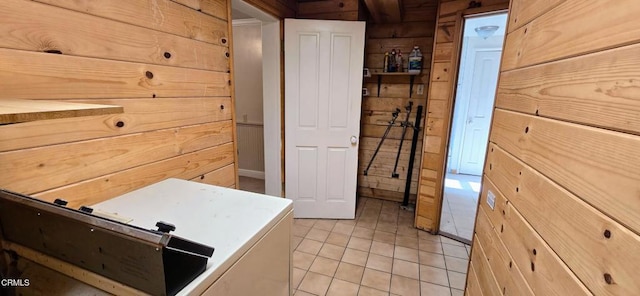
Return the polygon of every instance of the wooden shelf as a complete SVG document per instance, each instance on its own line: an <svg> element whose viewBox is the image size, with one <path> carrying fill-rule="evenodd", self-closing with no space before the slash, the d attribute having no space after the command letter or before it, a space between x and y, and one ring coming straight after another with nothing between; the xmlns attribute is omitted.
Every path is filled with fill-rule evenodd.
<svg viewBox="0 0 640 296"><path fill-rule="evenodd" d="M379 98L380 94L380 88L382 80L382 76L408 76L410 77L410 81L409 98L413 97L412 96L412 92L414 83L415 76L419 75L418 73L398 72L383 72L381 73L371 73L371 76L378 76L377 83L378 88L377 91L377 95Z"/></svg>
<svg viewBox="0 0 640 296"><path fill-rule="evenodd" d="M405 72L384 72L380 73L371 73L372 76L376 75L381 76L411 76L420 75L418 74L411 73Z"/></svg>
<svg viewBox="0 0 640 296"><path fill-rule="evenodd" d="M78 103L42 100L5 99L0 99L0 124L11 124L31 121L75 117L123 113L123 107L119 106Z"/></svg>

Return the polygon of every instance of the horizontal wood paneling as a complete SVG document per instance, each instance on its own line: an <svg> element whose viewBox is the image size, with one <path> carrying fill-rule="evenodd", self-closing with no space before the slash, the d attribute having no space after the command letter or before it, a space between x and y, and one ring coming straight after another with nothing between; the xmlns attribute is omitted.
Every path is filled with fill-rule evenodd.
<svg viewBox="0 0 640 296"><path fill-rule="evenodd" d="M496 102L496 107L547 117L557 118L589 125L638 134L640 134L640 83L637 78L640 74L640 44L623 47L541 65L506 72L502 74Z"/></svg>
<svg viewBox="0 0 640 296"><path fill-rule="evenodd" d="M424 106L423 114L412 174L410 197L412 202L416 199L414 195L417 191L421 160L420 155L424 145L423 136L426 124L431 124L431 129L439 123L424 121L424 115L427 111L427 91L430 80L429 76L434 35L434 31L437 3L430 0L410 0L401 2L403 14L401 23L382 23L368 22L367 27L367 38L365 46L365 66L373 73L383 72L384 53L394 50L403 52L405 70L409 55L414 45L418 45L423 53L422 73L414 77L414 86L410 93L410 76L373 76L364 80L364 85L372 95L363 98L361 128L362 141L360 146L359 195L397 201L401 201L404 194L407 177L413 129L407 129L397 170L401 177L396 179L391 177L403 129L398 125L407 117L405 108L410 102L414 104L409 120L414 124L418 105ZM401 110L395 124L391 129L369 172L371 176L366 178L363 173L377 144L381 139L396 108ZM422 94L416 93L420 84L424 89ZM378 94L378 77L381 81L379 97ZM368 146L367 141L373 144Z"/></svg>
<svg viewBox="0 0 640 296"><path fill-rule="evenodd" d="M470 262L470 266L468 270L468 274L466 283L465 296L482 296L483 294L481 289L480 288L476 273L475 268L472 263L473 262Z"/></svg>
<svg viewBox="0 0 640 296"><path fill-rule="evenodd" d="M358 184L363 187L375 188L389 191L402 192L404 193L406 186L406 180L391 178L391 176L375 176L369 175L365 176L360 174L358 177ZM417 181L411 183L410 190L410 194L415 194L417 187Z"/></svg>
<svg viewBox="0 0 640 296"><path fill-rule="evenodd" d="M44 200L52 201L59 197L69 201L68 207L76 208L82 205L91 205L161 181L168 178L192 179L233 163L233 144L226 144L193 152L106 175L37 194L35 196ZM235 180L235 174L231 171L233 177ZM219 184L223 187L228 184Z"/></svg>
<svg viewBox="0 0 640 296"><path fill-rule="evenodd" d="M115 136L176 127L206 123L212 121L231 120L231 98L221 98L195 98L113 99L70 100L74 102L87 102L121 106L127 111L122 114L99 116L81 117L55 120L55 129L51 129L52 121L37 121L20 124L19 130L10 125L0 125L0 152L91 139ZM122 122L124 126L118 127L117 122Z"/></svg>
<svg viewBox="0 0 640 296"><path fill-rule="evenodd" d="M395 38L399 36L403 36L403 38L413 38L417 37L423 39L430 36L433 41L433 31L429 32L424 28L433 28L435 24L435 20L432 21L421 21L390 24L372 24L367 27L366 34L368 38L376 39L385 38ZM431 48L424 48L429 50Z"/></svg>
<svg viewBox="0 0 640 296"><path fill-rule="evenodd" d="M510 10L510 15L508 27L508 32L511 32L520 27L528 23L532 20L536 18L565 1L566 0L538 0L536 1L513 1Z"/></svg>
<svg viewBox="0 0 640 296"><path fill-rule="evenodd" d="M366 43L366 54L382 54L382 58L385 52L390 52L394 49L403 51L403 57L406 59L415 45L419 46L423 55L427 55L430 53L433 46L433 36L404 38L397 37L391 38L373 38L369 36Z"/></svg>
<svg viewBox="0 0 640 296"><path fill-rule="evenodd" d="M541 236L545 237L548 243L563 260L582 280L594 294L613 295L625 295L640 290L634 271L640 263L640 237L578 198L541 174L511 156L493 144L487 162L493 168L485 171L498 187L515 189L502 191L512 204ZM603 273L608 273L615 279L616 285L610 285L604 282ZM611 254L615 249L624 252L626 256L603 256L603 254ZM612 239L607 239L603 234L607 229L611 235ZM551 196L555 197L552 201L545 197ZM571 232L571 237L565 234Z"/></svg>
<svg viewBox="0 0 640 296"><path fill-rule="evenodd" d="M229 51L226 46L215 45L191 39L106 19L35 2L20 0L7 0L0 3L0 33L3 37L0 41L0 47L36 51L58 51L65 55L81 56L156 64L227 72L229 68L228 58L224 55Z"/></svg>
<svg viewBox="0 0 640 296"><path fill-rule="evenodd" d="M384 97L401 98L409 97L410 91L410 84L396 84L386 83L382 82L380 86L380 97ZM376 83L365 83L364 85L370 92L371 96L376 96L378 92L378 87ZM417 87L415 84L411 93L412 98L419 99L424 102L426 98L426 91L419 95L417 93ZM403 110L404 106L398 106ZM408 76L406 79L409 80Z"/></svg>
<svg viewBox="0 0 640 296"><path fill-rule="evenodd" d="M173 1L189 7L201 12L211 15L223 20L227 20L228 17L226 13L227 11L227 0L171 0Z"/></svg>
<svg viewBox="0 0 640 296"><path fill-rule="evenodd" d="M603 1L575 0L567 0L529 23L507 35L505 42L504 57L502 63L502 69L507 70L565 58L638 42L640 38L640 26L636 25L637 16L640 12L640 5L634 0L620 0L615 4L626 9L619 9L611 13L602 13L611 9L610 3Z"/></svg>
<svg viewBox="0 0 640 296"><path fill-rule="evenodd" d="M479 203L483 211L487 216L498 233L500 239L507 249L513 260L513 264L519 267L531 290L537 295L592 295L589 291L534 229L512 205L511 201L507 199L489 177L485 177ZM495 208L491 209L486 201L490 191L495 197Z"/></svg>
<svg viewBox="0 0 640 296"><path fill-rule="evenodd" d="M337 20L352 21L356 21L360 19L360 13L357 11L347 11L343 12L338 12L318 13L302 15L299 15L298 18L310 19L327 20Z"/></svg>
<svg viewBox="0 0 640 296"><path fill-rule="evenodd" d="M525 280L520 270L519 264L514 264L514 261L495 231L499 231L492 226L483 208L479 208L477 213L476 238L484 247L489 265L494 273L496 280L504 295L535 295ZM526 264L523 268L529 268Z"/></svg>
<svg viewBox="0 0 640 296"><path fill-rule="evenodd" d="M483 295L502 295L500 286L499 286L491 269L483 246L480 242L476 235L473 239L473 246L472 246L474 250L471 254L471 259L476 269L476 276L478 276L479 284L481 290Z"/></svg>
<svg viewBox="0 0 640 296"><path fill-rule="evenodd" d="M495 113L490 138L492 142L565 188L640 234L640 201L637 197L640 187L640 137L548 119L498 109Z"/></svg>
<svg viewBox="0 0 640 296"><path fill-rule="evenodd" d="M351 21L360 20L361 10L362 8L358 0L323 0L319 1L314 1L298 2L297 9L297 18L308 19L342 20Z"/></svg>
<svg viewBox="0 0 640 296"><path fill-rule="evenodd" d="M81 12L87 14L101 17L152 29L163 32L220 45L224 45L221 39L228 39L229 35L226 21L212 17L169 0L157 0L153 1L141 0L122 1L118 0L103 0L99 1L89 0L32 0Z"/></svg>
<svg viewBox="0 0 640 296"><path fill-rule="evenodd" d="M212 185L220 186L225 187L232 187L235 183L235 171L233 163L223 167L207 173L201 175L195 178L191 179L191 181Z"/></svg>
<svg viewBox="0 0 640 296"><path fill-rule="evenodd" d="M341 12L358 11L359 7L358 1L327 0L322 1L298 2L298 15L301 16L312 14L323 13L332 13Z"/></svg>
<svg viewBox="0 0 640 296"><path fill-rule="evenodd" d="M589 291L534 229L524 219L489 178L485 177L483 181L483 188L479 203L484 213L498 234L499 238L503 243L512 259L514 265L518 266L529 287L537 295L591 295ZM486 201L489 191L495 196L495 208L491 209ZM479 215L477 225L481 224ZM480 231L479 227L476 232Z"/></svg>
<svg viewBox="0 0 640 296"><path fill-rule="evenodd" d="M633 295L640 291L635 269L640 263L640 215L639 184L640 140L637 118L640 113L640 94L637 90L638 47L640 26L633 20L640 8L633 0L611 3L575 0L551 0L535 1L513 0L495 109L480 206L489 219L478 216L476 234L480 238L487 222L498 231L498 236L521 271L527 283L536 295ZM494 211L487 204L488 191L495 196L496 206ZM470 263L475 266L478 257Z"/></svg>
<svg viewBox="0 0 640 296"><path fill-rule="evenodd" d="M388 126L392 117L392 111L367 111L366 113L361 115L361 122L364 124L372 124L384 126ZM396 120L393 125L394 126L400 127L402 122L406 119L406 114L399 116ZM414 122L417 114L413 113L409 117L410 122ZM424 126L424 123L420 124Z"/></svg>
<svg viewBox="0 0 640 296"><path fill-rule="evenodd" d="M0 42L0 100L20 98L114 105L122 107L125 113L38 121L0 126L0 169L11 173L0 175L0 187L35 196L50 201L56 198L68 199L70 208L100 202L170 177L189 179L200 177L202 182L230 186L236 183L233 105L230 72L228 8L229 0L134 0L130 1L40 0L36 1L8 0L0 3L0 31L4 37Z"/></svg>
<svg viewBox="0 0 640 296"><path fill-rule="evenodd" d="M0 168L14 173L3 176L0 180L0 186L15 191L30 194L53 188L149 163L232 141L231 126L231 121L222 121L208 124L175 128L108 138L41 147L0 153Z"/></svg>
<svg viewBox="0 0 640 296"><path fill-rule="evenodd" d="M373 188L358 186L357 191L358 196L375 198L398 202L402 201L404 197L404 190L402 192L386 190L377 188ZM409 201L413 203L416 199L416 194L409 194Z"/></svg>
<svg viewBox="0 0 640 296"><path fill-rule="evenodd" d="M411 101L416 109L417 105L423 101L421 99L404 97L400 98L379 97L371 96L367 97L363 97L362 103L363 113L367 113L370 111L384 111L393 112L397 108L401 110L399 117L404 115L405 111L403 114L404 107L408 105ZM415 110L411 113L415 114ZM391 116L387 119L390 120Z"/></svg>
<svg viewBox="0 0 640 296"><path fill-rule="evenodd" d="M365 137L382 138L387 128L385 126L374 124L363 124L361 128L360 136ZM387 135L387 139L393 139L400 140L402 137L402 133L403 129L398 126L393 126L389 131ZM405 131L405 135L404 140L411 140L413 137L413 130L407 128ZM418 137L422 139L423 130L422 127Z"/></svg>
<svg viewBox="0 0 640 296"><path fill-rule="evenodd" d="M292 1L272 0L244 0L249 4L258 8L272 15L281 19L284 18L292 18L296 17L297 10L296 3Z"/></svg>
<svg viewBox="0 0 640 296"><path fill-rule="evenodd" d="M203 96L230 96L229 73L144 64L51 54L0 49L0 79L3 83L0 98L47 99L95 98L168 97ZM28 87L24 87L24 82L28 82Z"/></svg>

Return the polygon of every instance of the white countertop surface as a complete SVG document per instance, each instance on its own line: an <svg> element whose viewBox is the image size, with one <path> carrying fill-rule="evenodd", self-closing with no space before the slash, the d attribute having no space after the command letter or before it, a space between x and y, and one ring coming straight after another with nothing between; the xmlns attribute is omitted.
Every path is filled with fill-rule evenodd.
<svg viewBox="0 0 640 296"><path fill-rule="evenodd" d="M200 294L210 285L275 224L293 209L291 200L243 191L177 179L168 179L92 206L94 209L133 219L129 224L148 229L157 229L156 222L162 221L176 225L176 230L171 234L216 248L213 255L208 261L206 271L181 291L178 295L185 295L193 293Z"/></svg>

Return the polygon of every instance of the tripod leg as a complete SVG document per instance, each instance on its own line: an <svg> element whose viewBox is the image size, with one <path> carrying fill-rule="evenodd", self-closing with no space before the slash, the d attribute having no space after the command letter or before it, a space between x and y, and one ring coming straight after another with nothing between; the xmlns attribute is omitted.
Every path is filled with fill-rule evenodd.
<svg viewBox="0 0 640 296"><path fill-rule="evenodd" d="M391 115L393 116L389 123L381 140L377 146L372 157L369 162L366 169L365 168L364 175L368 175L368 171L370 168L374 160L389 132L392 126L394 125L395 121L399 114L400 109L396 109L396 111Z"/></svg>
<svg viewBox="0 0 640 296"><path fill-rule="evenodd" d="M392 178L399 178L399 174L397 172L396 173L400 155L404 140L407 126L410 125L409 118L412 108L413 102L409 102L409 106L406 107L407 111L407 114L405 120L402 124L403 127L402 134L398 150L397 155L395 162L394 169L392 174Z"/></svg>
<svg viewBox="0 0 640 296"><path fill-rule="evenodd" d="M409 204L410 188L412 177L413 171L413 167L416 154L418 137L420 130L421 120L422 118L423 106L419 105L417 109L416 120L413 126L414 131L413 132L413 137L411 145L411 149L408 167L407 177L405 186L405 190L402 204L401 208L405 209L409 209Z"/></svg>

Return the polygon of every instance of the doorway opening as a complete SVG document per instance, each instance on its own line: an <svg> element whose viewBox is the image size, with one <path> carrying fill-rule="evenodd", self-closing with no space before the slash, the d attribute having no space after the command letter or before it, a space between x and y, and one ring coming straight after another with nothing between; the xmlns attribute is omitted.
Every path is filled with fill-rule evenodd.
<svg viewBox="0 0 640 296"><path fill-rule="evenodd" d="M240 0L232 0L232 6L233 44L234 66L236 133L238 148L238 173L240 177L239 186L243 190L277 196L282 196L281 167L281 87L280 74L281 70L280 55L280 20Z"/></svg>
<svg viewBox="0 0 640 296"><path fill-rule="evenodd" d="M462 47L458 72L458 78L448 150L440 228L440 234L470 244L472 237L480 189L493 110L507 17L507 13L465 17L464 21Z"/></svg>

